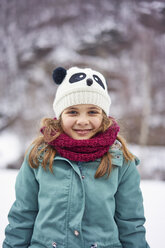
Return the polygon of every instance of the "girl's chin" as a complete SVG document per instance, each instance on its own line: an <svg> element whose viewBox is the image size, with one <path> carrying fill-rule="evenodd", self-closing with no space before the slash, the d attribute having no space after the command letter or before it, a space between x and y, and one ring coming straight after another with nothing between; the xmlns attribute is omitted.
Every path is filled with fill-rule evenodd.
<svg viewBox="0 0 165 248"><path fill-rule="evenodd" d="M92 136L93 135L88 136L90 135L85 136L79 135L75 135L71 137L76 140L86 140L91 138Z"/></svg>

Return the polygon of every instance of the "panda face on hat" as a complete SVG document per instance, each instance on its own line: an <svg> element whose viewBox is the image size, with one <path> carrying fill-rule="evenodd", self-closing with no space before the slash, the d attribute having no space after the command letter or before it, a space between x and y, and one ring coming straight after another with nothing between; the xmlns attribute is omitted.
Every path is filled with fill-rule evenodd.
<svg viewBox="0 0 165 248"><path fill-rule="evenodd" d="M71 71L71 77L69 79L69 83L82 83L82 81L88 86L92 86L93 83L98 83L104 90L105 88L105 84L106 86L105 80L101 74L95 71L93 71L90 69L85 69L81 72L78 67L74 69L74 73L73 75ZM76 71L77 68L77 73Z"/></svg>
<svg viewBox="0 0 165 248"><path fill-rule="evenodd" d="M53 78L55 83L59 85L53 105L54 111L58 119L63 110L70 106L81 104L92 104L98 106L103 109L108 116L109 109L111 102L107 89L106 81L102 74L96 71L89 68L82 69L77 67L73 67L66 71L64 68L60 67L55 69L53 73Z"/></svg>

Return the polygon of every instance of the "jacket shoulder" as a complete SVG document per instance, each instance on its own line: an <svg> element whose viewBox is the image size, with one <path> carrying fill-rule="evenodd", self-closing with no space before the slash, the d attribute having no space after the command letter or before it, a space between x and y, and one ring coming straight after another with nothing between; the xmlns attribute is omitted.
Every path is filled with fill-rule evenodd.
<svg viewBox="0 0 165 248"><path fill-rule="evenodd" d="M129 165L132 163L134 163L136 166L139 165L140 161L138 157L137 157L133 154L134 155L134 159L130 160L126 160L124 156L123 149L122 151L122 146L121 142L120 142L116 139L112 146L110 147L109 151L112 156L112 162L115 162L114 165L120 165L122 167L124 165L128 166Z"/></svg>
<svg viewBox="0 0 165 248"><path fill-rule="evenodd" d="M112 156L112 164L116 166L122 167L124 161L124 157L122 149L122 144L117 140L114 141L116 142L112 143L114 144L110 146L109 152Z"/></svg>
<svg viewBox="0 0 165 248"><path fill-rule="evenodd" d="M110 150L121 150L122 146L122 144L116 139L115 141L110 148Z"/></svg>

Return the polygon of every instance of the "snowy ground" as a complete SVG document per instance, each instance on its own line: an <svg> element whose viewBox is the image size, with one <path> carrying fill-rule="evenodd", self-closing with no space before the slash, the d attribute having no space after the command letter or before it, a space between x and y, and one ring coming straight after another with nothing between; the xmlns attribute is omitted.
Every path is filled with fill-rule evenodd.
<svg viewBox="0 0 165 248"><path fill-rule="evenodd" d="M158 181L154 181L150 180L151 181L141 181L141 188L143 193L144 201L145 215L147 220L146 223L147 235L147 239L149 243L151 248L164 248L165 246L164 236L165 226L165 217L164 213L165 207L165 182ZM2 247L2 242L4 238L4 229L7 224L7 215L13 201L14 201L15 195L14 191L14 187L16 176L18 172L17 170L12 170L0 169L0 197L1 201L0 208L0 247Z"/></svg>

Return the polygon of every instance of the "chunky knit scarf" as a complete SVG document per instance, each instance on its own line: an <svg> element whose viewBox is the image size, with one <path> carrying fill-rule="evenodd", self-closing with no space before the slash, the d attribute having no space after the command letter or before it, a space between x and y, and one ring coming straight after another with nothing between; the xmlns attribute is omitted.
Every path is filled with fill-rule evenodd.
<svg viewBox="0 0 165 248"><path fill-rule="evenodd" d="M114 142L120 129L116 122L114 122L104 133L100 133L93 137L93 138L85 140L76 140L68 136L67 134L63 133L59 135L56 139L50 142L47 143L52 146L53 146L58 153L62 156L70 160L75 161L79 161L84 162L93 161L96 159L100 158L107 152L108 152L109 148Z"/></svg>

